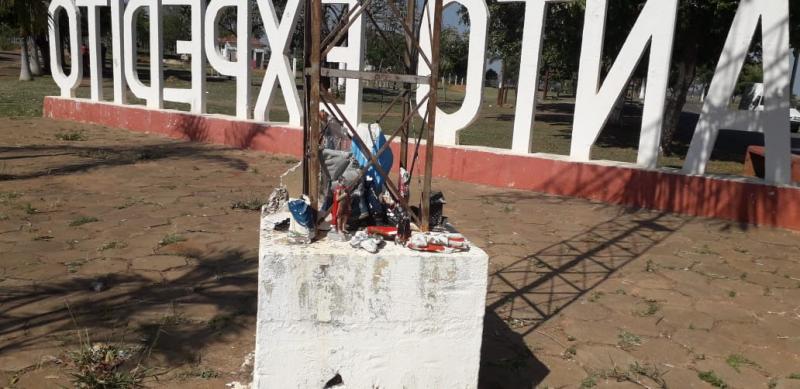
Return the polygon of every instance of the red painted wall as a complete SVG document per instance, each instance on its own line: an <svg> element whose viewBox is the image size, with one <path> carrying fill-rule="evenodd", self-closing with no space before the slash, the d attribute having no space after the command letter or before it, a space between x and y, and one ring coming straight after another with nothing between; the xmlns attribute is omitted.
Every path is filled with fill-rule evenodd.
<svg viewBox="0 0 800 389"><path fill-rule="evenodd" d="M499 187L529 190L557 195L585 198L614 204L680 213L695 216L712 217L753 224L764 225L800 230L800 187L776 187L742 179L725 179L684 175L663 171L644 170L633 167L571 162L534 155L516 155L505 152L473 147L453 147L437 146L434 151L434 176L453 180ZM156 111L137 106L124 106L80 100L47 97L44 102L44 116L51 119L69 120L137 131L163 134L175 138L229 145L233 147L251 149L300 157L302 150L302 131L298 128L275 126L209 115L200 116L176 111ZM424 168L421 157L415 170ZM422 145L419 155L423 156L426 146ZM396 143L392 148L397 153Z"/></svg>

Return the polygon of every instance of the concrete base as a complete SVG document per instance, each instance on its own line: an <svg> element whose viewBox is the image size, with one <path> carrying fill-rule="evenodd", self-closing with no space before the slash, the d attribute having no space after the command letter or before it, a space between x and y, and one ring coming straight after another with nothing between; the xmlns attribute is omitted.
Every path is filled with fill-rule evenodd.
<svg viewBox="0 0 800 389"><path fill-rule="evenodd" d="M346 242L324 241L308 246L287 245L282 235L265 228L269 223L262 218L259 264L258 310L254 380L254 389L343 387L350 388L473 388L477 386L487 282L488 257L482 250L473 247L468 253L446 254L418 253L389 243L377 255L353 249ZM338 375L342 386L326 386L333 378Z"/></svg>

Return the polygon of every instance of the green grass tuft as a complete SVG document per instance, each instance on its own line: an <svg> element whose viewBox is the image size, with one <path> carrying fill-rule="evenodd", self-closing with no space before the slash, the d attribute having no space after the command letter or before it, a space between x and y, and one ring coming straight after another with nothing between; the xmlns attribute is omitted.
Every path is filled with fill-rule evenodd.
<svg viewBox="0 0 800 389"><path fill-rule="evenodd" d="M159 246L162 246L160 247L171 245L177 243L186 241L186 238L178 234L169 234L164 237L160 242L159 240Z"/></svg>
<svg viewBox="0 0 800 389"><path fill-rule="evenodd" d="M56 139L64 141L85 141L88 139L84 133L79 131L67 131L65 132L61 132L56 135Z"/></svg>
<svg viewBox="0 0 800 389"><path fill-rule="evenodd" d="M713 371L707 371L698 373L698 378L703 381L708 383L713 386L718 388L725 389L729 386Z"/></svg>
<svg viewBox="0 0 800 389"><path fill-rule="evenodd" d="M731 354L726 358L726 363L738 372L740 372L740 366L749 366L758 367L759 365L753 361L740 354Z"/></svg>
<svg viewBox="0 0 800 389"><path fill-rule="evenodd" d="M630 350L640 345L641 345L641 338L637 335L627 331L622 331L618 336L618 345L621 349L626 350Z"/></svg>
<svg viewBox="0 0 800 389"><path fill-rule="evenodd" d="M74 227L75 227L91 223L97 222L100 220L95 217L90 217L82 216L72 220L69 224L69 226Z"/></svg>

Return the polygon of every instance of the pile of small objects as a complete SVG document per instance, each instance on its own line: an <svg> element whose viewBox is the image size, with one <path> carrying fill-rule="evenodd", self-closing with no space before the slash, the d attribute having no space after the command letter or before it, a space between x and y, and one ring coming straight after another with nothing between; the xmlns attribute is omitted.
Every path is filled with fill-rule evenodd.
<svg viewBox="0 0 800 389"><path fill-rule="evenodd" d="M307 196L290 198L287 188L282 185L273 192L264 208L264 213L270 217L274 230L286 232L288 241L294 244L309 244L322 238L348 242L354 248L376 253L389 241L416 251L443 253L468 251L471 245L462 235L454 232L443 213L443 208L446 202L442 192L433 192L430 197L430 232L422 232L403 208L393 198L385 186L385 180L376 168L368 164L368 158L360 150L337 120L325 116L325 125L320 156L322 171L320 182L322 205L316 211ZM390 172L394 161L391 150L386 144L386 138L378 124L363 124L357 128L359 137L372 146L372 154L376 155L382 172ZM399 186L401 195L408 199L411 174L402 165L399 170ZM418 220L420 213L418 207L410 207Z"/></svg>

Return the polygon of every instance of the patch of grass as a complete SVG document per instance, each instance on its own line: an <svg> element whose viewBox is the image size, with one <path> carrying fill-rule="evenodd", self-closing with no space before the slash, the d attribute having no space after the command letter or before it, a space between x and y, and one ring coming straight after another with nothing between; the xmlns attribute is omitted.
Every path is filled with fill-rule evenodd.
<svg viewBox="0 0 800 389"><path fill-rule="evenodd" d="M89 138L81 131L66 131L64 132L60 132L55 136L57 140L68 141L85 141Z"/></svg>
<svg viewBox="0 0 800 389"><path fill-rule="evenodd" d="M65 265L67 268L68 273L76 273L85 262L86 261L80 260L76 261L65 263Z"/></svg>
<svg viewBox="0 0 800 389"><path fill-rule="evenodd" d="M0 221L2 221L9 220L9 216L3 213L0 213Z"/></svg>
<svg viewBox="0 0 800 389"><path fill-rule="evenodd" d="M584 379L581 383L579 388L582 389L586 389L596 387L597 383L594 376L589 376Z"/></svg>
<svg viewBox="0 0 800 389"><path fill-rule="evenodd" d="M122 241L111 241L104 243L99 249L98 247L98 251L103 251L115 249L122 249L127 247L128 246L126 242Z"/></svg>
<svg viewBox="0 0 800 389"><path fill-rule="evenodd" d="M212 319L208 321L207 326L214 332L220 332L226 328L232 323L234 319L234 315L230 314L220 314L213 317Z"/></svg>
<svg viewBox="0 0 800 389"><path fill-rule="evenodd" d="M716 251L712 249L706 244L704 244L704 245L696 250L697 253L703 255L721 255Z"/></svg>
<svg viewBox="0 0 800 389"><path fill-rule="evenodd" d="M571 342L575 341L576 339L576 337L571 335L567 337L567 340Z"/></svg>
<svg viewBox="0 0 800 389"><path fill-rule="evenodd" d="M731 298L735 298L737 294L736 291L729 291L728 296Z"/></svg>
<svg viewBox="0 0 800 389"><path fill-rule="evenodd" d="M130 198L126 200L126 202L116 207L116 209L120 210L125 209L140 203L144 200L140 199L138 199Z"/></svg>
<svg viewBox="0 0 800 389"><path fill-rule="evenodd" d="M773 377L768 381L768 389L774 389L777 387L778 383L778 382L777 378Z"/></svg>
<svg viewBox="0 0 800 389"><path fill-rule="evenodd" d="M798 372L790 374L787 378L790 379L796 380L800 380L800 372Z"/></svg>
<svg viewBox="0 0 800 389"><path fill-rule="evenodd" d="M108 151L99 149L92 149L88 150L82 150L77 153L78 156L85 158L97 159L104 160L108 160L114 158L114 154Z"/></svg>
<svg viewBox="0 0 800 389"><path fill-rule="evenodd" d="M637 335L627 331L622 331L618 336L618 346L622 349L627 351L641 345L641 338Z"/></svg>
<svg viewBox="0 0 800 389"><path fill-rule="evenodd" d="M666 373L659 370L655 365L643 364L636 361L629 365L627 369L622 369L616 366L610 369L604 370L598 374L601 378L608 379L613 379L619 382L630 382L635 383L643 387L649 387L642 382L641 378L645 377L656 383L658 387L665 388L666 384L662 376Z"/></svg>
<svg viewBox="0 0 800 389"><path fill-rule="evenodd" d="M173 313L172 315L164 316L161 320L161 326L165 328L177 327L177 326L188 323L190 321L186 317L179 313Z"/></svg>
<svg viewBox="0 0 800 389"><path fill-rule="evenodd" d="M572 359L576 356L577 352L576 348L575 346L571 346L567 348L566 348L562 354L562 358L565 359Z"/></svg>
<svg viewBox="0 0 800 389"><path fill-rule="evenodd" d="M211 368L198 366L194 366L189 370L178 374L178 378L184 380L191 378L211 379L220 377L220 373L215 370Z"/></svg>
<svg viewBox="0 0 800 389"><path fill-rule="evenodd" d="M81 216L71 221L69 224L70 227L75 227L91 223L97 222L100 220L95 217L93 217Z"/></svg>
<svg viewBox="0 0 800 389"><path fill-rule="evenodd" d="M732 354L727 357L726 362L731 367L738 372L740 372L740 367L744 365L745 366L749 366L758 367L759 365L753 361L740 354Z"/></svg>
<svg viewBox="0 0 800 389"><path fill-rule="evenodd" d="M169 234L164 237L160 242L159 240L159 246L163 247L177 243L186 241L186 238L178 234Z"/></svg>
<svg viewBox="0 0 800 389"><path fill-rule="evenodd" d="M10 191L12 192L0 192L0 203L4 203L9 202L18 198L22 195L18 192Z"/></svg>
<svg viewBox="0 0 800 389"><path fill-rule="evenodd" d="M715 387L719 388L724 389L728 388L728 385L713 371L698 372L698 378L703 381Z"/></svg>
<svg viewBox="0 0 800 389"><path fill-rule="evenodd" d="M599 301L601 297L605 295L605 293L601 291L597 291L599 292L593 292L589 298L588 301L591 302L595 302Z"/></svg>
<svg viewBox="0 0 800 389"><path fill-rule="evenodd" d="M645 305L642 309L640 309L634 312L637 316L647 317L655 315L660 309L660 305L657 300L651 299L647 299L643 301Z"/></svg>
<svg viewBox="0 0 800 389"><path fill-rule="evenodd" d="M26 214L31 215L35 214L39 212L39 210L33 206L32 205L31 203L26 203L26 204L23 208Z"/></svg>
<svg viewBox="0 0 800 389"><path fill-rule="evenodd" d="M615 294L620 295L627 295L626 291L623 289L617 289L615 292Z"/></svg>
<svg viewBox="0 0 800 389"><path fill-rule="evenodd" d="M237 209L253 211L260 211L263 205L264 205L264 201L260 199L256 198L251 198L246 200L238 201L234 201L231 205L231 209Z"/></svg>
<svg viewBox="0 0 800 389"><path fill-rule="evenodd" d="M74 383L76 388L97 389L130 389L143 387L142 383L146 375L146 369L137 363L131 367L133 358L141 351L138 347L100 343L91 345L87 342L77 350L66 352Z"/></svg>

